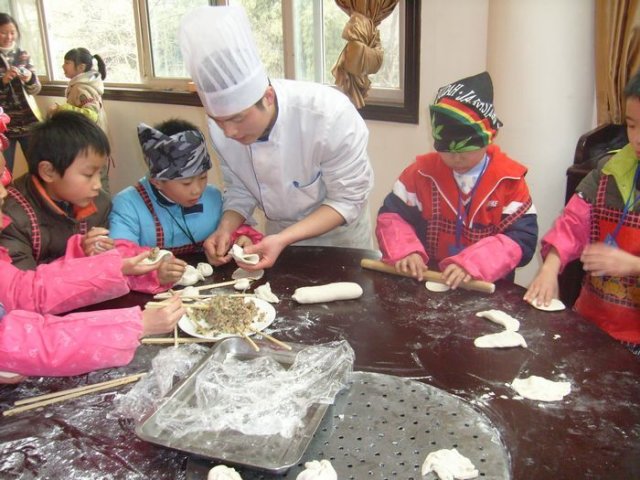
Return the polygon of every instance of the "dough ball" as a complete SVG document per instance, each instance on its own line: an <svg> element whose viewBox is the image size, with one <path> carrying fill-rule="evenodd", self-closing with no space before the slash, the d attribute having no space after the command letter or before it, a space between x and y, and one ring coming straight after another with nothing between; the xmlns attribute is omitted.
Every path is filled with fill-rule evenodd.
<svg viewBox="0 0 640 480"><path fill-rule="evenodd" d="M450 290L449 286L445 284L437 282L427 281L425 284L426 289L433 292L445 292Z"/></svg>
<svg viewBox="0 0 640 480"><path fill-rule="evenodd" d="M232 275L232 279L237 280L244 278L247 278L253 280L257 280L261 279L264 275L264 270L260 270L250 271L240 268L239 268L234 271Z"/></svg>
<svg viewBox="0 0 640 480"><path fill-rule="evenodd" d="M473 464L468 458L461 454L455 449L443 449L432 452L428 454L423 464L421 473L424 476L431 472L435 472L440 479L472 479L477 477L479 473Z"/></svg>
<svg viewBox="0 0 640 480"><path fill-rule="evenodd" d="M562 301L554 298L551 301L549 305L545 306L536 302L531 303L532 306L539 310L546 311L560 311L565 309L566 307Z"/></svg>
<svg viewBox="0 0 640 480"><path fill-rule="evenodd" d="M200 272L203 277L208 277L212 275L213 273L213 266L208 263L201 262L197 264L196 269Z"/></svg>
<svg viewBox="0 0 640 480"><path fill-rule="evenodd" d="M250 288L250 279L246 278L242 278L242 279L237 280L234 285L234 289L239 290L237 291L242 291L246 290Z"/></svg>
<svg viewBox="0 0 640 480"><path fill-rule="evenodd" d="M296 301L301 304L329 302L339 300L344 300L355 299L361 297L363 293L362 287L358 284L353 282L338 282L317 286L303 287L296 289L292 297Z"/></svg>
<svg viewBox="0 0 640 480"><path fill-rule="evenodd" d="M228 467L224 465L217 465L210 470L207 477L207 480L243 480L239 474L235 469Z"/></svg>
<svg viewBox="0 0 640 480"><path fill-rule="evenodd" d="M324 459L320 461L315 460L305 463L305 470L301 472L297 475L296 480L337 480L337 474L332 465L328 460Z"/></svg>

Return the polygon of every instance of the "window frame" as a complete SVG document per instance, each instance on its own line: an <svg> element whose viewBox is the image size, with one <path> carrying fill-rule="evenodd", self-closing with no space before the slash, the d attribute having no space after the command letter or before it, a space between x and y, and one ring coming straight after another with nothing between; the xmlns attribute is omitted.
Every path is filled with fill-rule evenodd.
<svg viewBox="0 0 640 480"><path fill-rule="evenodd" d="M105 85L104 101L124 101L138 103L155 103L190 106L203 106L196 92L175 89L176 81L154 77L153 72L148 15L146 0L134 0L133 6L136 25L136 36L141 72L141 80L146 83L138 85L126 84L115 84ZM375 120L402 123L418 124L419 114L420 33L421 0L406 0L405 5L404 46L404 66L401 79L405 99L400 103L371 103L360 109L361 116L366 120ZM65 82L51 80L46 77L40 77L42 88L40 95L64 97L66 86ZM45 60L49 69L50 59L46 28L42 11L42 3L37 1L40 14L40 24L43 34L41 40L44 44ZM287 16L287 9L283 7L283 25L292 22ZM284 45L285 50L291 46Z"/></svg>

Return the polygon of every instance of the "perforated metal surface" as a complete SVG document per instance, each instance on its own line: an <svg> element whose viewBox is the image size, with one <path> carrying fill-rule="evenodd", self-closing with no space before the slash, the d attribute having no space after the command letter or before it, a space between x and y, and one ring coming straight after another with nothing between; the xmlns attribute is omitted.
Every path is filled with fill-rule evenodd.
<svg viewBox="0 0 640 480"><path fill-rule="evenodd" d="M337 396L335 405L328 410L322 423L299 464L283 475L275 475L237 467L244 480L261 479L294 479L304 467L304 462L316 459L329 459L337 472L340 480L388 479L415 480L437 477L433 474L421 477L421 466L428 453L436 450L454 448L470 459L479 471L479 479L510 479L509 456L496 429L486 417L459 398L432 386L415 381L392 376L360 372L354 372L348 389ZM205 479L207 471L214 464L190 458L186 479Z"/></svg>

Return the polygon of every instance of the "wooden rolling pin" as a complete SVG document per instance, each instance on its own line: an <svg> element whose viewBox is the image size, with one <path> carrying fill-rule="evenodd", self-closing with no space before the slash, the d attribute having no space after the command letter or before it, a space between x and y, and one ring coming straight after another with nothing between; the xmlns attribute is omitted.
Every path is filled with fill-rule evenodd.
<svg viewBox="0 0 640 480"><path fill-rule="evenodd" d="M368 269L400 276L411 277L411 275L399 272L392 266L376 260L368 259L362 259L360 263L362 268ZM488 282L476 280L471 280L460 284L460 288L491 294L495 292L495 284ZM442 276L441 272L427 270L422 273L425 280L444 284L445 282Z"/></svg>

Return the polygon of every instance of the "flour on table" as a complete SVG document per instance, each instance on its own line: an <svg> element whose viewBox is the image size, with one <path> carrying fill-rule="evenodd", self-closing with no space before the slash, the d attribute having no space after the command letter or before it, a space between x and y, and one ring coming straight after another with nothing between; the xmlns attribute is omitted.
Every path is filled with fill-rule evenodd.
<svg viewBox="0 0 640 480"><path fill-rule="evenodd" d="M243 248L236 244L234 244L229 252L236 262L249 264L254 265L259 262L259 254L246 254Z"/></svg>
<svg viewBox="0 0 640 480"><path fill-rule="evenodd" d="M549 401L558 401L571 392L571 386L570 382L556 382L537 376L531 376L525 379L515 378L510 386L521 396L532 400Z"/></svg>
<svg viewBox="0 0 640 480"><path fill-rule="evenodd" d="M520 322L515 318L500 310L496 310L492 310L477 312L475 316L485 318L493 322L503 326L507 330L518 331L520 326Z"/></svg>
<svg viewBox="0 0 640 480"><path fill-rule="evenodd" d="M237 280L233 285L235 290L242 291L246 290L250 288L250 284L251 282L249 278L244 278Z"/></svg>
<svg viewBox="0 0 640 480"><path fill-rule="evenodd" d="M269 281L264 284L258 287L254 291L256 297L266 301L270 303L279 303L279 298L272 292Z"/></svg>
<svg viewBox="0 0 640 480"><path fill-rule="evenodd" d="M531 303L532 306L539 310L546 311L560 311L565 309L566 307L562 301L554 298L550 302L548 306L543 305L536 302Z"/></svg>
<svg viewBox="0 0 640 480"><path fill-rule="evenodd" d="M242 479L238 472L233 468L228 467L224 465L217 465L210 470L207 477L207 480L242 480Z"/></svg>
<svg viewBox="0 0 640 480"><path fill-rule="evenodd" d="M315 460L305 463L305 469L297 475L296 480L338 480L337 474L329 460L324 459L319 461Z"/></svg>
<svg viewBox="0 0 640 480"><path fill-rule="evenodd" d="M425 461L422 466L422 477L431 472L435 472L441 480L451 480L456 479L461 480L472 479L477 477L480 474L471 461L466 457L461 454L455 449L442 449L428 454Z"/></svg>
<svg viewBox="0 0 640 480"><path fill-rule="evenodd" d="M527 348L526 340L517 332L510 330L505 330L499 333L490 334L479 337L474 340L474 345L479 348L504 348L520 346Z"/></svg>
<svg viewBox="0 0 640 480"><path fill-rule="evenodd" d="M244 278L247 278L253 280L257 280L261 279L264 275L264 270L260 269L261 270L249 271L241 268L237 268L232 274L232 279L237 280Z"/></svg>
<svg viewBox="0 0 640 480"><path fill-rule="evenodd" d="M433 292L445 292L450 290L449 286L445 284L437 282L427 281L425 284L426 289Z"/></svg>

